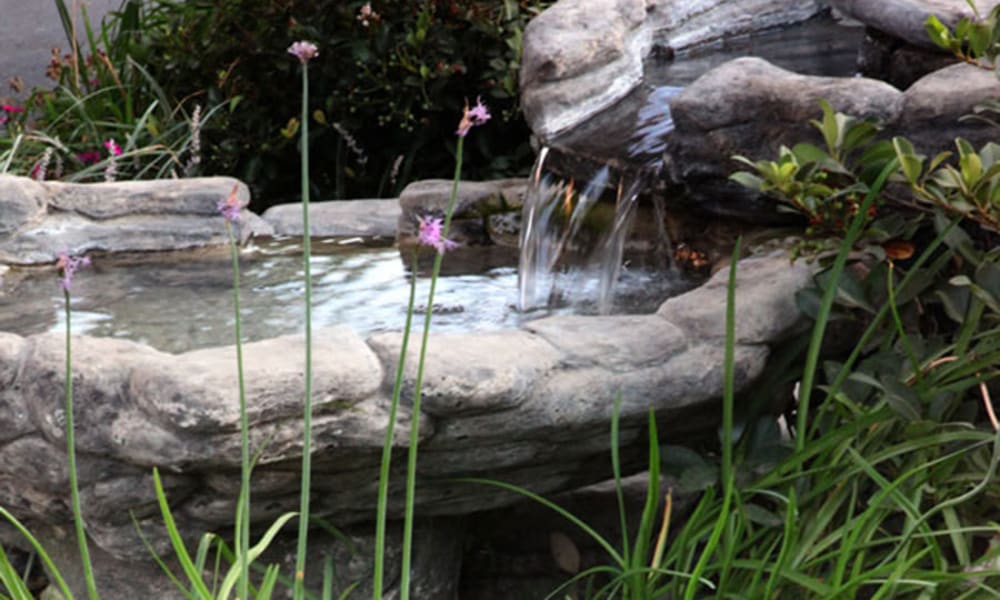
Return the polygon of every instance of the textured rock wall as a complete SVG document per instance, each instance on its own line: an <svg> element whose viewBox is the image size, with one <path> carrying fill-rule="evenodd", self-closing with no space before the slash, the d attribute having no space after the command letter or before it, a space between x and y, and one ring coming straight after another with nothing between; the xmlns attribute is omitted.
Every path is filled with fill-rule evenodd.
<svg viewBox="0 0 1000 600"><path fill-rule="evenodd" d="M455 477L475 475L503 479L545 493L599 480L607 475L606 461L593 459L608 452L608 425L615 396L621 394L623 442L636 439L649 407L657 410L668 438L715 426L715 404L721 393L724 272L707 285L665 303L659 314L603 317L561 316L534 321L522 329L496 332L431 335L424 384L417 514L424 516L463 514L506 505L517 499L513 495L453 481ZM234 347L218 347L173 356L133 342L82 336L73 340L75 413L84 513L93 542L112 557L127 559L147 552L133 529L132 513L160 551L164 548L151 478L152 467L160 468L174 512L188 537L230 526L239 487L239 415ZM378 465L402 334L386 333L364 340L347 327L316 331L314 351L314 511L339 526L371 521L375 504ZM0 333L0 503L29 525L44 530L70 521L64 439L64 339L54 333L27 337ZM298 506L298 466L301 454L302 337L288 336L245 345L246 385L254 449L261 454L253 479L254 522L261 525ZM768 346L790 332L800 319L791 299L810 279L810 269L779 256L743 260L738 287L737 385L742 388L760 374L769 353ZM401 453L406 442L416 365L416 341L407 356L396 443ZM390 491L390 514L401 515L404 461L396 459Z"/></svg>
<svg viewBox="0 0 1000 600"><path fill-rule="evenodd" d="M622 98L639 84L642 76L642 62L654 44L680 50L726 37L804 20L818 13L826 5L823 0L561 0L528 23L524 36L524 56L520 76L520 89L525 116L533 132L545 141L577 125Z"/></svg>

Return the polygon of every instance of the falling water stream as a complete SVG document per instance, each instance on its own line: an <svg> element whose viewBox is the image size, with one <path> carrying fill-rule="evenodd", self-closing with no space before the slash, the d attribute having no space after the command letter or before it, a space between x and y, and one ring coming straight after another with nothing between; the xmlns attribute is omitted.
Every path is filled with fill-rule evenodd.
<svg viewBox="0 0 1000 600"><path fill-rule="evenodd" d="M545 159L549 150L543 147L534 167L523 211L521 236L518 288L518 308L523 311L572 303L590 303L603 315L612 311L614 283L618 281L622 269L626 238L633 224L637 197L647 184L641 176L615 175L607 165L601 167L578 189L574 178L565 178L545 170Z"/></svg>
<svg viewBox="0 0 1000 600"><path fill-rule="evenodd" d="M665 223L665 197L649 193L651 185L660 175L667 139L674 126L670 110L670 99L704 72L738 56L760 56L779 66L802 74L847 76L854 73L857 49L864 34L862 27L845 27L827 16L784 28L733 38L679 55L676 60L665 62L654 57L646 60L642 85L613 106L553 140L551 147L542 147L533 166L522 214L521 251L518 275L518 306L522 312L580 302L603 314L616 310L616 287L628 273L627 243L634 238L636 207L640 197L651 199L655 227L643 233L654 238L655 252L643 268L665 271L667 284L650 293L676 293L691 285L680 280L671 262ZM561 153L576 157L574 168L552 167ZM579 163L599 165L579 169Z"/></svg>
<svg viewBox="0 0 1000 600"><path fill-rule="evenodd" d="M542 147L533 167L523 209L518 277L518 308L523 311L572 303L592 305L600 315L614 311L615 287L621 276L627 241L633 229L639 195L646 191L661 169L666 137L673 127L668 100L682 88L664 86L653 90L636 114L634 127L624 147L632 168L614 170L608 165L599 165L578 184L576 177L564 177L546 166L552 148ZM670 241L666 233L664 199L659 196L651 196L656 226L653 240L645 240L653 252L646 252L644 266L663 272L661 292L675 293L689 287L672 266L669 249Z"/></svg>

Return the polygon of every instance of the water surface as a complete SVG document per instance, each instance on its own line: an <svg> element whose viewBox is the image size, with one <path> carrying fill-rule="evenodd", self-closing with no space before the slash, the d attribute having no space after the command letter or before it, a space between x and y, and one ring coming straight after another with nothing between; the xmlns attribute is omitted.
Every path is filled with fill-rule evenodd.
<svg viewBox="0 0 1000 600"><path fill-rule="evenodd" d="M92 267L78 273L73 285L72 303L73 333L137 340L170 353L234 343L234 328L231 260L224 248L210 251L157 253L121 259L94 257ZM363 335L379 331L403 330L410 291L409 254L405 261L396 247L369 247L332 240L315 242L312 263L314 328L347 324ZM517 295L516 249L470 249L445 256L446 275L439 278L435 296L433 327L435 331L493 330L518 326L524 320L562 311L588 312L588 307L565 301L557 309L522 314L515 310ZM241 253L241 312L245 342L304 331L304 302L303 265L298 241L269 241L252 244ZM26 272L13 271L5 277L0 298L0 330L26 335L53 330L64 331L63 299L53 270ZM622 274L620 312L653 312L671 287L663 274L638 269ZM430 276L422 272L417 277L417 306L425 306Z"/></svg>

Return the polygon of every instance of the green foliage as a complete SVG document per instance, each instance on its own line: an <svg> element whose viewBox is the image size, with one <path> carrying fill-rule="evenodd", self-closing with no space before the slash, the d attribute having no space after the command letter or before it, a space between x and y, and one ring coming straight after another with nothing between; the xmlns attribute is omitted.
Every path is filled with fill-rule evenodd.
<svg viewBox="0 0 1000 600"><path fill-rule="evenodd" d="M945 163L952 155L947 152L941 153L931 159L925 170L925 157L916 153L909 141L898 137L893 139L893 147L901 163L903 176L914 192L918 200L940 208L951 214L962 216L995 231L1000 231L1000 145L989 141L978 152L967 142L960 138L956 140L957 160L954 164Z"/></svg>
<svg viewBox="0 0 1000 600"><path fill-rule="evenodd" d="M293 39L311 40L320 47L320 55L311 66L313 93L309 114L319 127L308 137L316 168L310 175L314 191L322 197L386 196L397 192L412 177L447 176L454 161L454 143L440 149L439 139L452 139L463 104L487 90L486 99L496 118L467 150L475 164L467 177L488 178L526 171L531 158L526 126L519 120L516 94L522 30L528 19L549 3L543 0L436 2L414 0L370 3L374 15L361 19L364 2L333 0L142 0L139 21L127 53L146 68L170 98L194 98L207 105L223 105L232 108L204 127L206 171L231 173L247 182L266 203L287 198L296 187L296 133L301 121L287 91L295 88L297 64L285 51Z"/></svg>
<svg viewBox="0 0 1000 600"><path fill-rule="evenodd" d="M74 29L74 19L64 0L56 0L69 45L69 51L64 54L55 49L46 73L58 83L52 90L36 89L28 100L25 112L16 114L4 124L8 135L0 139L0 171L53 179L84 181L106 178L106 173L117 178L158 178L199 174L200 161L195 130L210 122L222 105L208 106L195 99L183 102L166 94L147 69L128 52L129 44L138 25L139 5L136 0L125 0L121 9L94 31L83 5L80 9L84 31ZM111 157L104 144L114 139L122 151L121 156Z"/></svg>
<svg viewBox="0 0 1000 600"><path fill-rule="evenodd" d="M660 454L655 415L651 409L648 416L649 480L642 516L634 540L630 541L621 486L619 424L621 397L614 404L611 427L611 447L612 463L618 496L622 541L620 549L571 512L523 487L496 480L473 478L461 479L465 482L492 486L519 494L551 509L564 518L597 543L605 552L612 564L593 566L582 571L550 593L546 598L557 598L562 591L578 581L589 581L588 589L596 589L585 596L591 600L610 599L642 600L663 597L662 590L665 582L673 582L674 587L691 581L689 588L695 590L699 584L710 589L715 587L710 579L691 574L691 568L680 571L665 566L663 556L671 516L672 492L668 489L662 516L658 510L660 495ZM713 549L708 549L702 555L710 556ZM661 527L655 526L662 518Z"/></svg>
<svg viewBox="0 0 1000 600"><path fill-rule="evenodd" d="M743 185L774 196L781 200L783 209L801 213L808 219L804 249L809 250L830 249L825 240L844 236L864 197L879 173L893 157L892 148L887 142L875 140L879 130L876 124L835 112L828 102L821 100L823 119L810 121L821 133L825 143L824 149L809 143L797 144L791 148L781 147L778 159L753 161L743 156L733 157L754 170L732 173L731 179ZM876 220L877 214L885 202L879 196L865 214L864 228L866 237L882 239L898 233L898 224L891 220Z"/></svg>
<svg viewBox="0 0 1000 600"><path fill-rule="evenodd" d="M975 19L962 18L952 31L933 14L926 19L925 26L930 40L939 47L970 63L995 68L997 58L1000 54L1000 5L995 6L985 17L979 15L974 2L967 2L976 14Z"/></svg>

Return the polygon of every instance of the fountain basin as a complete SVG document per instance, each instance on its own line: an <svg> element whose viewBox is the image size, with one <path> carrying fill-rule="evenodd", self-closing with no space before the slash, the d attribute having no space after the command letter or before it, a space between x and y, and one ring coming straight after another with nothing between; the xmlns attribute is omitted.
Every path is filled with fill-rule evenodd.
<svg viewBox="0 0 1000 600"><path fill-rule="evenodd" d="M722 381L724 305L719 305L721 272L708 284L663 303L654 314L597 316L557 315L491 331L440 332L430 336L421 415L421 454L416 509L421 516L465 514L514 503L517 496L453 481L457 477L474 475L502 479L544 493L568 489L608 477L606 460L610 414L616 397L622 398L621 437L626 470L637 467L642 459L631 442L641 438L648 409L656 410L665 439L678 440L715 428ZM220 346L170 353L130 340L80 335L73 339L75 411L84 513L94 545L108 558L125 562L146 555L130 514L161 552L167 549L153 495L151 468L161 469L172 506L187 538L230 526L240 481L238 403L234 346ZM397 329L364 336L348 326L317 329L314 335L314 513L340 526L373 520L377 473L402 335ZM73 545L60 526L69 520L63 428L64 338L59 331L26 335L0 333L0 501L47 543ZM262 453L253 478L254 524L262 526L298 505L298 467L301 455L302 336L297 334L269 338L244 345L253 447ZM793 295L811 280L810 269L778 255L745 259L740 266L736 387L742 389L763 371L770 345L796 329L799 319ZM405 447L416 368L416 345L410 345L395 447ZM403 461L395 460L390 491L390 517L402 515ZM75 280L74 297L86 297L86 270ZM5 543L24 544L10 528L0 526ZM137 195L144 182L120 186Z"/></svg>

